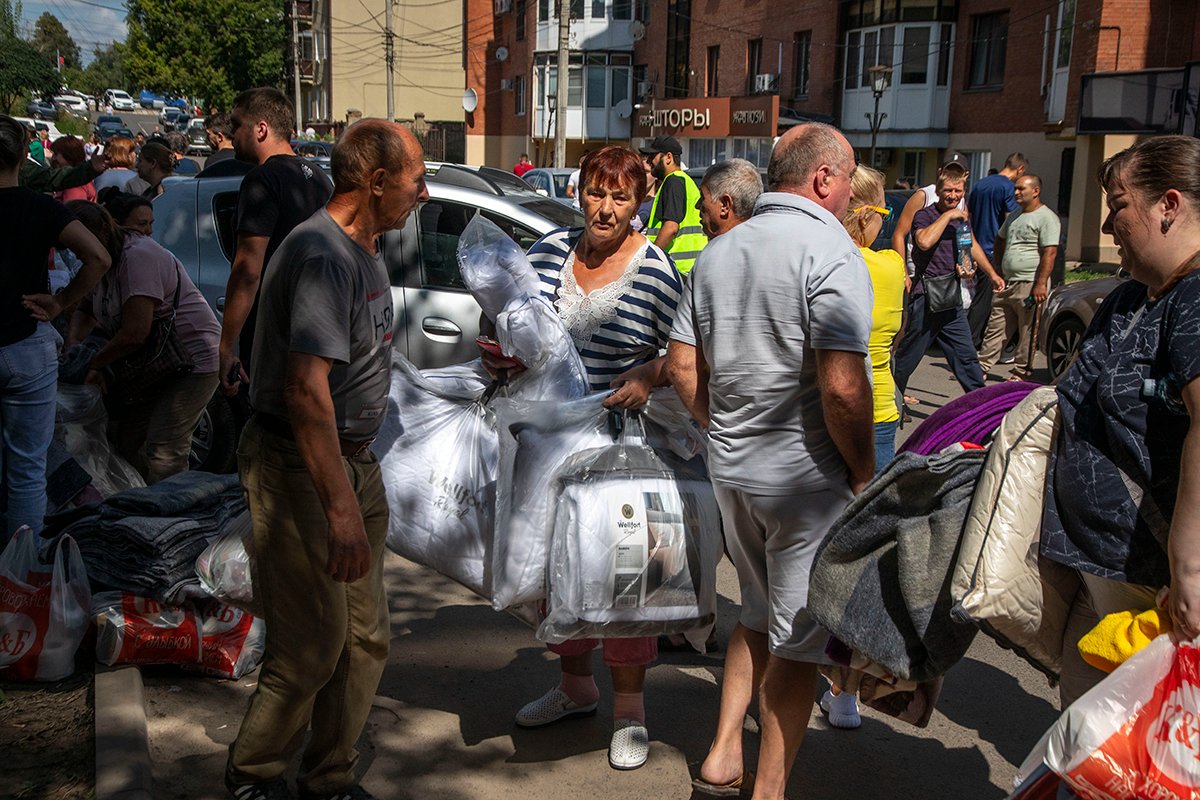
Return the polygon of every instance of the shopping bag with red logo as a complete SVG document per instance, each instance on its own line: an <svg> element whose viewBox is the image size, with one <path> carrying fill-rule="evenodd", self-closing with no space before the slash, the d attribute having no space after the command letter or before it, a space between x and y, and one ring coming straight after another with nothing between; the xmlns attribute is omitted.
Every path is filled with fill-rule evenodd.
<svg viewBox="0 0 1200 800"><path fill-rule="evenodd" d="M201 636L195 613L189 609L164 605L152 599L140 597L128 592L103 592L95 595L93 599L97 624L97 660L107 665L122 664L194 664L199 662L201 654Z"/></svg>
<svg viewBox="0 0 1200 800"><path fill-rule="evenodd" d="M205 674L228 679L237 679L254 670L262 658L265 645L265 626L261 619L236 607L213 602L206 605L201 612L201 657L199 670Z"/></svg>
<svg viewBox="0 0 1200 800"><path fill-rule="evenodd" d="M16 532L0 556L0 681L51 681L63 679L73 673L76 652L90 624L90 590L83 561L75 541L69 536L61 537L51 550L48 564L39 559L37 538L27 526Z"/></svg>
<svg viewBox="0 0 1200 800"><path fill-rule="evenodd" d="M1177 646L1168 635L1161 635L1068 708L1039 746L1044 763L1074 789L1077 794L1090 800L1125 800L1129 798L1171 798L1175 800L1200 800L1200 645L1185 643Z"/></svg>

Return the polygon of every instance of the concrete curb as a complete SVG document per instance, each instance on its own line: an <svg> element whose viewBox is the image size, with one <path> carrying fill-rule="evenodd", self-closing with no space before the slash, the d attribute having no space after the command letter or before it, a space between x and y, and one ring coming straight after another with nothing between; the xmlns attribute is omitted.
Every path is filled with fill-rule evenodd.
<svg viewBox="0 0 1200 800"><path fill-rule="evenodd" d="M110 668L97 663L94 686L95 726L95 796L97 800L153 800L153 782L141 672L136 666Z"/></svg>

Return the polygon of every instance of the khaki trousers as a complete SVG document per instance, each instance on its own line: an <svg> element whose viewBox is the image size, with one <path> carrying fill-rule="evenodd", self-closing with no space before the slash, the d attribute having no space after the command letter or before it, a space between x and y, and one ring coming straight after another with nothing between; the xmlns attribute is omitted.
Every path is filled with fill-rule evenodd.
<svg viewBox="0 0 1200 800"><path fill-rule="evenodd" d="M243 431L238 454L239 470L250 508L256 551L253 587L265 613L266 647L258 684L229 755L228 772L233 783L262 783L281 777L311 723L312 734L303 756L297 783L301 793L322 795L343 791L355 785L356 742L363 729L387 659L390 634L388 607L381 578L388 511L378 460L368 451L354 459L341 459L361 508L373 557L368 575L350 584L336 582L327 574L327 525L324 511L295 443L262 430L252 418Z"/></svg>
<svg viewBox="0 0 1200 800"><path fill-rule="evenodd" d="M168 381L153 399L135 402L124 409L114 428L114 438L119 453L141 474L149 485L188 469L192 438L198 421L219 383L218 374L214 373L183 375Z"/></svg>
<svg viewBox="0 0 1200 800"><path fill-rule="evenodd" d="M1080 571L1081 586L1072 605L1064 635L1062 654L1062 670L1060 678L1060 704L1064 710L1075 701L1108 675L1084 661L1078 650L1078 642L1107 615L1130 610L1143 611L1154 608L1158 589L1100 577Z"/></svg>
<svg viewBox="0 0 1200 800"><path fill-rule="evenodd" d="M1032 370L1029 355L1030 341L1032 334L1033 309L1025 305L1025 301L1032 293L1033 281L1015 281L1007 285L1004 291L994 292L992 309L984 335L979 357L981 368L985 378L998 361L1005 345L1015 331L1020 333L1012 372L1028 378Z"/></svg>

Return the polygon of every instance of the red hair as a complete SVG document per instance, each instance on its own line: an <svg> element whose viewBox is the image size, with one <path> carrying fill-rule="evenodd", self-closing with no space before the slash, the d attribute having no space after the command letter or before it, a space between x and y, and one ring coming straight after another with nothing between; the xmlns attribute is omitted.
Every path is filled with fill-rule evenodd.
<svg viewBox="0 0 1200 800"><path fill-rule="evenodd" d="M80 164L86 159L86 154L83 141L73 136L63 136L52 145L51 150L70 165L75 166Z"/></svg>
<svg viewBox="0 0 1200 800"><path fill-rule="evenodd" d="M628 148L615 145L609 145L589 154L582 160L580 177L581 189L591 184L610 189L625 189L630 190L635 201L639 201L645 196L647 189L647 179L642 157Z"/></svg>

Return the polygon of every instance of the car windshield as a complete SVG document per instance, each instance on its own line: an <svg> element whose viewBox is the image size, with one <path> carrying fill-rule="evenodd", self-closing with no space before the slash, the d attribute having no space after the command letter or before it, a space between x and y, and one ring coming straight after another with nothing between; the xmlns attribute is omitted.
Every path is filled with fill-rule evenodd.
<svg viewBox="0 0 1200 800"><path fill-rule="evenodd" d="M535 195L542 197L527 183L513 174L504 170L486 167L479 167L479 175L488 179L498 186L505 195Z"/></svg>

